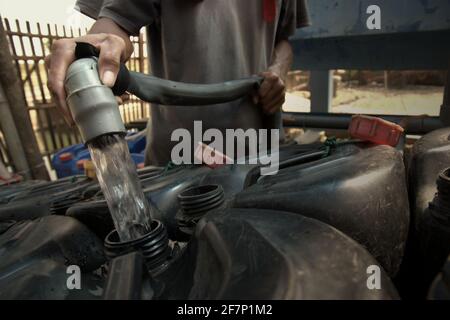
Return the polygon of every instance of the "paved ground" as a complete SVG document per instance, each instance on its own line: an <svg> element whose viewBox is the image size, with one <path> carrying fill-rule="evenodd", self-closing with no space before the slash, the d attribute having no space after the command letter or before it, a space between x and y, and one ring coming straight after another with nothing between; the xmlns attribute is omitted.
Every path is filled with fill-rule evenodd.
<svg viewBox="0 0 450 320"><path fill-rule="evenodd" d="M440 107L443 101L443 87L419 86L414 86L403 89L393 89L385 90L384 88L367 86L368 87L346 88L339 88L337 97L333 101L333 107L332 111L338 113L386 114L403 115L422 115L426 114L432 116L438 115ZM288 94L286 103L283 110L293 112L310 112L309 92L294 92Z"/></svg>

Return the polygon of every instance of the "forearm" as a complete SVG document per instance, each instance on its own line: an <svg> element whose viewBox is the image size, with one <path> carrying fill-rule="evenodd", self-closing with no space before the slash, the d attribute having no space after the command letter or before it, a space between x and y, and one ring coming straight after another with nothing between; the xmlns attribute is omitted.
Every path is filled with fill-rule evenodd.
<svg viewBox="0 0 450 320"><path fill-rule="evenodd" d="M122 61L127 61L133 52L133 47L132 43L130 39L130 35L123 29L111 19L107 18L99 18L94 24L88 33L89 34L112 34L117 36L124 40L125 44L125 50L122 57Z"/></svg>
<svg viewBox="0 0 450 320"><path fill-rule="evenodd" d="M283 40L278 42L274 50L274 54L271 66L270 65L269 70L275 73L285 82L287 75L290 70L292 66L293 60L293 52L291 44L287 40Z"/></svg>

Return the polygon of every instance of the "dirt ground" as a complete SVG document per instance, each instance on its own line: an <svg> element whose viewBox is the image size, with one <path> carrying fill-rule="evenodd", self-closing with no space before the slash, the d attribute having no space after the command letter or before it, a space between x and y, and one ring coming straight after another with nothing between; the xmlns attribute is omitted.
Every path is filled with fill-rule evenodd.
<svg viewBox="0 0 450 320"><path fill-rule="evenodd" d="M443 87L423 86L410 86L403 89L387 89L377 86L352 87L351 88L345 87L338 89L337 96L333 101L332 112L341 113L383 114L404 115L424 115L437 116L443 101ZM309 92L301 91L297 91L288 94L286 103L283 109L289 112L310 112L310 107Z"/></svg>

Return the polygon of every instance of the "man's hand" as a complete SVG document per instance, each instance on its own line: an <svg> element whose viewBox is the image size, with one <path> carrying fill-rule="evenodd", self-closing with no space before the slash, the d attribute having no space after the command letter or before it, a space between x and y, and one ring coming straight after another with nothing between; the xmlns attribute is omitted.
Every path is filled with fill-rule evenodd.
<svg viewBox="0 0 450 320"><path fill-rule="evenodd" d="M73 126L74 122L72 118L66 102L66 95L64 85L66 74L69 67L75 60L75 52L76 42L86 42L96 47L100 51L99 64L99 72L102 82L106 85L110 87L114 86L119 70L121 62L125 61L131 56L132 50L132 45L129 36L120 31L115 34L100 33L92 34L73 39L64 39L55 41L52 46L50 55L45 58L46 66L48 70L48 88L53 97L56 104L62 110L64 118L69 125ZM99 20L98 22L105 27L114 22L110 21L106 23ZM116 30L120 28L116 25ZM93 30L97 28L94 25Z"/></svg>
<svg viewBox="0 0 450 320"><path fill-rule="evenodd" d="M293 58L293 52L290 43L286 40L281 40L276 45L274 52L274 57L271 65L267 71L260 74L260 76L264 77L264 80L257 95L253 98L255 103L261 105L266 114L274 114L281 109L285 101L286 91L284 79L285 79L292 64Z"/></svg>
<svg viewBox="0 0 450 320"><path fill-rule="evenodd" d="M264 77L264 81L260 87L259 92L255 95L254 100L255 104L259 104L263 109L266 114L273 114L280 110L285 102L285 98L286 90L284 82L281 78L277 73L272 71L260 73L260 76Z"/></svg>

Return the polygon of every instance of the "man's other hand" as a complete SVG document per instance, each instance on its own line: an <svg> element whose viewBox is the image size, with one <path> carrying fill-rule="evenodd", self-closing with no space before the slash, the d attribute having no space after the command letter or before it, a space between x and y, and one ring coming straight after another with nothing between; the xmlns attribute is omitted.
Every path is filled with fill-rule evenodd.
<svg viewBox="0 0 450 320"><path fill-rule="evenodd" d="M257 94L255 95L254 100L255 104L259 104L263 109L266 114L273 114L279 111L282 107L285 101L286 90L284 81L281 78L276 72L272 71L268 71L260 74L264 79Z"/></svg>

